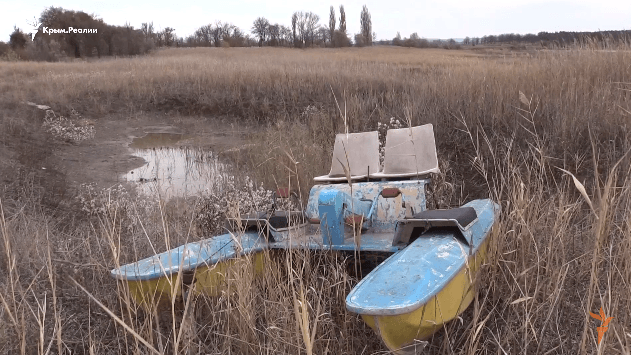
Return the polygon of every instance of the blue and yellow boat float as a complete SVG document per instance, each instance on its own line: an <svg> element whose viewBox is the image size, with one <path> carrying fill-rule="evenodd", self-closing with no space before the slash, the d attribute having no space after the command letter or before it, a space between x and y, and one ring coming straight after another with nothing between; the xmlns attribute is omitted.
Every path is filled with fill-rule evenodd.
<svg viewBox="0 0 631 355"><path fill-rule="evenodd" d="M460 207L446 210L426 210L426 187L430 182L430 174L439 172L432 124L387 131L383 169L380 165L378 131L336 135L330 174L315 178L305 211L271 211L254 213L229 220L231 228L239 233L231 232L198 242L186 244L170 251L112 270L112 276L127 282L132 295L140 303L157 305L181 296L181 287L173 287L180 281L184 284L195 283L195 290L212 296L220 294L223 280L236 263L247 262L255 273L264 273L263 251L267 249L302 249L374 252L390 255L358 283L346 297L346 306L349 311L359 314L393 352L403 353L420 340L427 339L447 322L457 317L468 307L474 298L476 274L486 256L492 228L499 216L500 206L489 199L475 200ZM277 196L287 198L289 194L286 189L280 189Z"/></svg>

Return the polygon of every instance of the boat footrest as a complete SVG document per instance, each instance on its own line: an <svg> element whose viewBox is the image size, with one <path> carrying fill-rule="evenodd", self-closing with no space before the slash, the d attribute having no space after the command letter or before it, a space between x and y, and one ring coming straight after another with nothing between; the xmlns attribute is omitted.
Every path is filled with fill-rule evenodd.
<svg viewBox="0 0 631 355"><path fill-rule="evenodd" d="M410 218L399 220L392 245L407 245L421 234L433 228L444 228L453 229L459 231L458 235L465 244L469 245L471 243L466 236L466 231L477 221L478 217L476 211L473 207L462 207L453 209L439 210L428 210L415 214Z"/></svg>
<svg viewBox="0 0 631 355"><path fill-rule="evenodd" d="M273 237L275 232L282 232L294 227L305 225L307 221L303 213L299 211L276 211L271 215L265 212L256 212L240 216L240 218L228 218L227 223L227 227L232 232L257 231L269 241L275 241Z"/></svg>

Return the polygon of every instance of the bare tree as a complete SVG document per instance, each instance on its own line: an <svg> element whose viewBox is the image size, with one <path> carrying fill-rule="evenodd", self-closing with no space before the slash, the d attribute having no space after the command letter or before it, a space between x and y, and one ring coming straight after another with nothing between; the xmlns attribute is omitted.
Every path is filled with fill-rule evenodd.
<svg viewBox="0 0 631 355"><path fill-rule="evenodd" d="M324 26L320 26L317 31L317 37L318 41L322 41L322 43L326 46L327 41L328 42L330 43L330 33L328 28Z"/></svg>
<svg viewBox="0 0 631 355"><path fill-rule="evenodd" d="M317 31L319 24L319 16L312 12L304 12L300 11L293 14L292 19L292 26L295 30L297 36L296 45L301 47L314 44Z"/></svg>
<svg viewBox="0 0 631 355"><path fill-rule="evenodd" d="M144 36L145 36L145 40L149 40L149 39L153 38L154 34L154 27L153 22L149 23L142 23L141 26L141 30Z"/></svg>
<svg viewBox="0 0 631 355"><path fill-rule="evenodd" d="M302 47L305 45L305 41L307 36L306 19L306 15L303 11L298 11L293 13L292 20L292 27L295 35L294 46L298 47Z"/></svg>
<svg viewBox="0 0 631 355"><path fill-rule="evenodd" d="M300 47L304 47L306 45L307 35L307 20L306 15L303 11L299 12L298 13L297 25L298 37Z"/></svg>
<svg viewBox="0 0 631 355"><path fill-rule="evenodd" d="M331 44L333 43L332 39L333 39L336 26L335 8L332 6L330 8L329 28L329 36Z"/></svg>
<svg viewBox="0 0 631 355"><path fill-rule="evenodd" d="M205 46L211 46L212 42L212 38L213 28L211 24L209 24L199 28L195 33L196 40L198 41L200 45Z"/></svg>
<svg viewBox="0 0 631 355"><path fill-rule="evenodd" d="M293 46L296 47L297 45L297 29L298 13L296 12L294 12L292 16L292 26L293 42Z"/></svg>
<svg viewBox="0 0 631 355"><path fill-rule="evenodd" d="M250 40L249 38L241 29L234 25L229 25L225 31L223 39L225 43L226 43L231 47L242 47L246 45Z"/></svg>
<svg viewBox="0 0 631 355"><path fill-rule="evenodd" d="M156 44L159 48L160 47L164 46L164 33L165 32L161 31L156 34ZM109 45L110 51L110 55L112 51L112 45L111 44Z"/></svg>
<svg viewBox="0 0 631 355"><path fill-rule="evenodd" d="M223 35L221 30L222 26L221 22L217 22L216 21L215 26L211 27L211 36L213 40L213 43L215 47L219 47L221 44L221 40Z"/></svg>
<svg viewBox="0 0 631 355"><path fill-rule="evenodd" d="M346 23L346 19L344 7L343 5L340 5L340 16L339 31L345 34L347 34Z"/></svg>
<svg viewBox="0 0 631 355"><path fill-rule="evenodd" d="M175 31L174 29L170 27L166 27L163 31L163 35L164 45L168 47L173 45L175 43L176 37Z"/></svg>
<svg viewBox="0 0 631 355"><path fill-rule="evenodd" d="M258 17L254 22L252 28L252 33L258 36L259 40L259 47L261 47L265 41L269 31L269 26L270 26L269 22L266 18L262 17Z"/></svg>
<svg viewBox="0 0 631 355"><path fill-rule="evenodd" d="M290 43L291 43L292 39L292 33L291 29L277 23L273 25L270 24L268 28L268 42L270 46L285 46Z"/></svg>
<svg viewBox="0 0 631 355"><path fill-rule="evenodd" d="M280 25L278 24L271 25L271 23L268 27L269 45L272 46L278 46L280 42Z"/></svg>
<svg viewBox="0 0 631 355"><path fill-rule="evenodd" d="M366 5L364 5L361 14L360 18L361 28L361 35L363 36L364 44L369 46L372 45L372 29L371 16L368 10Z"/></svg>
<svg viewBox="0 0 631 355"><path fill-rule="evenodd" d="M279 30L281 41L281 45L287 46L291 46L292 42L293 36L292 30L288 27L281 25Z"/></svg>
<svg viewBox="0 0 631 355"><path fill-rule="evenodd" d="M229 35L234 27L234 26L228 23L222 23L221 21L217 21L212 29L211 33L215 47L217 47L221 46L224 37Z"/></svg>
<svg viewBox="0 0 631 355"><path fill-rule="evenodd" d="M397 32L397 35L393 38L392 43L392 45L399 46L401 46L403 42L402 39L400 32Z"/></svg>
<svg viewBox="0 0 631 355"><path fill-rule="evenodd" d="M304 15L305 17L305 45L308 41L310 42L313 47L316 36L317 30L319 26L319 15L312 12L309 12Z"/></svg>

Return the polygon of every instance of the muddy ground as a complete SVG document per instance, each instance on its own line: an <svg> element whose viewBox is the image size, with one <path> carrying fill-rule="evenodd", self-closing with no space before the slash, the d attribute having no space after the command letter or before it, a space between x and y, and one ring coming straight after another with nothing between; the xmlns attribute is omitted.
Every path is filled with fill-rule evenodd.
<svg viewBox="0 0 631 355"><path fill-rule="evenodd" d="M141 137L148 133L177 133L184 134L186 138L176 143L180 146L189 146L210 149L218 153L240 147L251 130L242 126L236 131L229 118L191 117L168 116L156 114L132 117L111 116L90 120L96 131L94 138L75 144L67 143L53 137L41 128L43 113L33 109L26 124L13 127L5 124L5 130L0 135L0 179L3 189L19 189L19 184L25 184L31 181L34 186L41 186L44 202L55 207L73 190L85 183L96 183L99 188L106 188L120 183L129 188L134 188L121 177L124 173L144 165L144 160L131 154L129 145L135 137Z"/></svg>

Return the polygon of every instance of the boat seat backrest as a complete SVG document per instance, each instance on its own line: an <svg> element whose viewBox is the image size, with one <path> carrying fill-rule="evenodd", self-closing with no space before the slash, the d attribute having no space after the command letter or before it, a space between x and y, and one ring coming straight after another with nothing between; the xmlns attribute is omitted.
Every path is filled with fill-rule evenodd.
<svg viewBox="0 0 631 355"><path fill-rule="evenodd" d="M316 181L342 181L346 180L345 167L350 171L351 179L357 179L364 178L378 172L380 167L379 160L379 140L377 131L367 132L343 134L337 134L335 141L333 152L331 167L329 174L315 178Z"/></svg>
<svg viewBox="0 0 631 355"><path fill-rule="evenodd" d="M375 177L388 178L419 176L425 175L429 173L440 173L437 156L433 128L432 123L420 126L397 129L391 129L387 131L384 162L384 170Z"/></svg>

